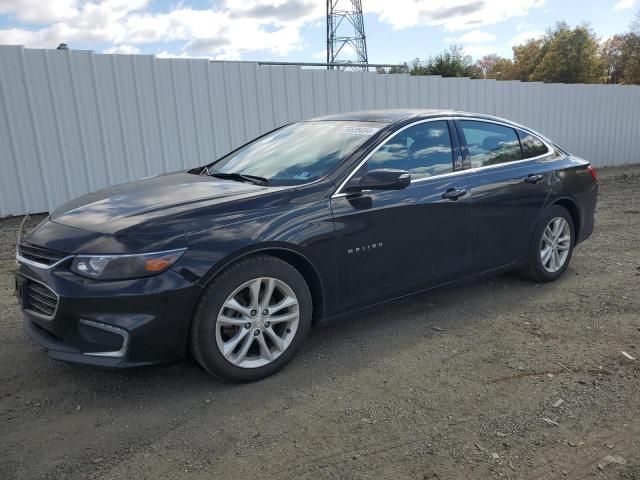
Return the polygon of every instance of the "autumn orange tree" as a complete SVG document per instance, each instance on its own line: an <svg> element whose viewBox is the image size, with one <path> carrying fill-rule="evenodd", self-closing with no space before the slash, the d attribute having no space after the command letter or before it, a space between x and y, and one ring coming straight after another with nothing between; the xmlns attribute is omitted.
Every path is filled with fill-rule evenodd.
<svg viewBox="0 0 640 480"><path fill-rule="evenodd" d="M437 74L445 76L462 76L487 79L533 81L565 83L603 83L640 84L640 11L635 21L631 23L629 31L614 36L601 42L595 33L587 23L571 28L566 22L559 22L542 37L528 40L521 44L512 47L513 58L505 58L495 54L486 55L473 64L460 46L453 46L448 50L424 62L417 59L411 65L411 75L424 75Z"/></svg>
<svg viewBox="0 0 640 480"><path fill-rule="evenodd" d="M636 84L640 85L640 12L637 13L636 19L631 25L630 31L626 33L615 35L604 42L602 49L602 55L605 67L603 79L606 83L623 84Z"/></svg>
<svg viewBox="0 0 640 480"><path fill-rule="evenodd" d="M541 38L528 40L522 44L513 47L513 59L505 58L495 54L486 55L475 63L475 76L499 80L513 80L570 83L615 83L640 85L640 11L628 32L616 35L601 42L588 24L583 24L571 29L565 22L559 22Z"/></svg>

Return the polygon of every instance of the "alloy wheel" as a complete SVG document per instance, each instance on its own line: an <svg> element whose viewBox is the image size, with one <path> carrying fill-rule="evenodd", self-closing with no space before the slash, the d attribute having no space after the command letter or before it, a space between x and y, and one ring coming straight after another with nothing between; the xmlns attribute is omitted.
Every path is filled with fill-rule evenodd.
<svg viewBox="0 0 640 480"><path fill-rule="evenodd" d="M259 277L243 283L228 296L217 316L215 333L218 349L227 361L238 367L245 368L257 368L272 362L286 351L295 336L299 322L299 305L297 297L289 285L278 279L270 277Z"/></svg>
<svg viewBox="0 0 640 480"><path fill-rule="evenodd" d="M540 248L540 257L543 268L550 273L554 273L560 270L566 263L571 245L571 232L570 227L566 219L562 217L554 217L548 224L543 232Z"/></svg>

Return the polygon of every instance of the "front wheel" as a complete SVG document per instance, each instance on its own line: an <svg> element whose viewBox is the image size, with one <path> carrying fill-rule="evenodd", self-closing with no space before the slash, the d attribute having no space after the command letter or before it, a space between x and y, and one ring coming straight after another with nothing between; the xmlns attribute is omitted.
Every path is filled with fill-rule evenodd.
<svg viewBox="0 0 640 480"><path fill-rule="evenodd" d="M206 289L196 309L191 330L191 351L198 362L210 373L230 381L253 381L273 374L286 365L296 353L310 328L312 315L311 295L303 276L291 265L277 258L265 255L245 259L233 265L220 274Z"/></svg>
<svg viewBox="0 0 640 480"><path fill-rule="evenodd" d="M569 212L563 207L559 205L553 205L542 216L536 228L533 238L533 242L530 247L528 264L521 273L526 277L538 282L552 282L561 276L567 268L570 261L575 243L575 233L573 220Z"/></svg>

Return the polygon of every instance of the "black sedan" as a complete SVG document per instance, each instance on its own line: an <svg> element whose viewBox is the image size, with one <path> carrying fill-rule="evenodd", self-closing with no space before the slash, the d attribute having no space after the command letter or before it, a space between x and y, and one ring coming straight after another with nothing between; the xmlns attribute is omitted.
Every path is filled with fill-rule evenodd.
<svg viewBox="0 0 640 480"><path fill-rule="evenodd" d="M109 367L125 367L179 361L192 355L208 372L232 381L254 380L273 374L291 360L314 323L423 290L513 269L538 283L556 280L568 267L574 246L592 234L597 193L597 174L593 167L529 128L491 116L436 110L395 110L341 114L290 124L266 134L206 166L141 180L92 193L63 205L29 233L21 233L17 253L16 291L24 313L24 329L57 359Z"/></svg>

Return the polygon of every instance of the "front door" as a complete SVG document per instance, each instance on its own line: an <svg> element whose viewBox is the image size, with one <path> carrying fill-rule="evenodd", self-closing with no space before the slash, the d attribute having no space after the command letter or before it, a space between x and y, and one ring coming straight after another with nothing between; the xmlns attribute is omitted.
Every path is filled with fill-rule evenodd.
<svg viewBox="0 0 640 480"><path fill-rule="evenodd" d="M462 274L466 266L468 205L468 187L466 173L453 171L454 151L451 132L453 124L445 120L437 120L418 123L400 130L383 144L354 175L354 179L373 169L393 168L411 171L413 181L406 189L391 191L367 191L350 194L336 193L331 202L336 229L338 286L341 308L353 308L444 283Z"/></svg>

